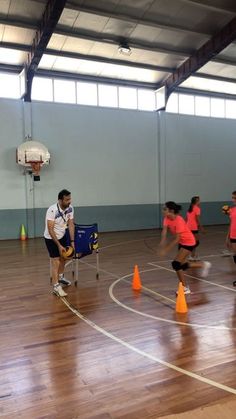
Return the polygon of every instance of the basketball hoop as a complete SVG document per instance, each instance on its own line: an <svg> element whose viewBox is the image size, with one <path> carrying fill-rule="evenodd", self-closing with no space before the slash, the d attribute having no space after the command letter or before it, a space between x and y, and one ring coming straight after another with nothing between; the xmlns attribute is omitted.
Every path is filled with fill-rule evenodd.
<svg viewBox="0 0 236 419"><path fill-rule="evenodd" d="M24 166L24 174L28 173L33 175L34 181L40 181L40 175L41 167L50 163L50 154L47 148L41 143L36 141L31 140L23 143L17 147L16 154L16 162L20 165Z"/></svg>
<svg viewBox="0 0 236 419"><path fill-rule="evenodd" d="M32 172L34 175L38 175L40 174L41 166L43 163L43 161L31 161L27 162L30 163L32 171Z"/></svg>
<svg viewBox="0 0 236 419"><path fill-rule="evenodd" d="M31 167L33 176L34 176L34 181L40 181L40 173L41 167L43 163L43 161L41 160L39 161L30 161L26 162L29 163Z"/></svg>

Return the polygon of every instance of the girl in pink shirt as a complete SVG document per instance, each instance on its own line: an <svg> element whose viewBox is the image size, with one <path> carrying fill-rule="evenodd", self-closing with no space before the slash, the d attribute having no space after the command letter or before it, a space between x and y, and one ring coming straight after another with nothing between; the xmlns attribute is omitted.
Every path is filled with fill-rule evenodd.
<svg viewBox="0 0 236 419"><path fill-rule="evenodd" d="M201 210L200 207L200 198L199 196L196 196L192 197L190 205L188 210L186 220L187 218L187 224L190 229L194 235L196 240L196 246L191 255L189 259L190 260L196 260L196 247L198 247L200 242L199 241L199 230L203 231L202 224L201 226L200 219Z"/></svg>
<svg viewBox="0 0 236 419"><path fill-rule="evenodd" d="M201 268L201 276L206 277L211 266L210 262L187 262L187 259L196 246L196 240L193 234L187 225L184 219L179 214L181 206L172 201L168 201L163 208L163 213L164 217L163 226L160 245L161 249L161 254L164 255L178 243L178 252L172 263L172 266L176 273L179 280L183 285L185 294L190 294L191 292L188 286L186 286L184 275L184 271L190 268ZM173 240L166 244L167 239L167 235L168 229L175 236Z"/></svg>
<svg viewBox="0 0 236 419"><path fill-rule="evenodd" d="M228 214L230 219L230 223L229 230L227 234L226 240L226 244L228 248L231 248L234 254L233 257L235 265L236 263L236 191L234 191L232 192L232 196L233 206L229 209L229 213ZM234 280L233 285L236 286L236 281L235 282Z"/></svg>

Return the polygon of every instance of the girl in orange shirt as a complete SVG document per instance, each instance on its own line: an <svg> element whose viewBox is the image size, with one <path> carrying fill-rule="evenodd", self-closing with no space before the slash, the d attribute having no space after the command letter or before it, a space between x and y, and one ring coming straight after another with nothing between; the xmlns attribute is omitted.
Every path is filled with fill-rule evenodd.
<svg viewBox="0 0 236 419"><path fill-rule="evenodd" d="M196 246L191 255L188 260L196 260L196 249L199 245L199 230L204 231L200 222L201 209L200 208L200 198L199 196L195 196L191 198L191 202L189 208L187 212L187 224L190 229L194 235L196 240Z"/></svg>
<svg viewBox="0 0 236 419"><path fill-rule="evenodd" d="M201 277L206 277L212 264L209 262L187 262L188 258L196 246L196 240L193 234L187 225L184 219L179 214L181 206L172 201L168 201L163 208L163 213L164 217L163 226L160 245L161 249L161 255L165 255L169 251L178 243L178 252L176 256L172 262L172 266L176 273L179 280L183 285L185 294L190 294L191 292L189 288L186 284L184 276L184 271L190 268L201 268ZM173 240L166 245L167 235L168 229L175 236Z"/></svg>
<svg viewBox="0 0 236 419"><path fill-rule="evenodd" d="M230 220L230 224L226 239L226 245L227 247L232 249L234 256L233 254L234 263L236 263L236 191L233 191L232 194L232 198L233 204L232 208L231 206L228 213ZM234 280L233 285L236 286L236 281L235 282Z"/></svg>

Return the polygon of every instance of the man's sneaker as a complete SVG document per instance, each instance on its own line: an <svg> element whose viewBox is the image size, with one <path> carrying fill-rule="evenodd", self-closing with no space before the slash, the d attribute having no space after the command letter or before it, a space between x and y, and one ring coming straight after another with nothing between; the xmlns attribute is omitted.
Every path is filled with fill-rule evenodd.
<svg viewBox="0 0 236 419"><path fill-rule="evenodd" d="M64 276L64 275L60 276L59 277L59 281L58 279L59 284L66 286L70 286L71 285L71 281L67 280Z"/></svg>
<svg viewBox="0 0 236 419"><path fill-rule="evenodd" d="M211 267L211 263L206 261L204 263L203 261L203 266L201 270L200 276L203 278L207 277L210 269Z"/></svg>
<svg viewBox="0 0 236 419"><path fill-rule="evenodd" d="M189 287L187 286L185 286L184 289L184 294L186 295L191 294L191 291ZM176 295L178 295L178 291L176 291Z"/></svg>
<svg viewBox="0 0 236 419"><path fill-rule="evenodd" d="M54 285L53 288L53 293L59 297L66 297L67 295L64 291L59 283L58 283Z"/></svg>

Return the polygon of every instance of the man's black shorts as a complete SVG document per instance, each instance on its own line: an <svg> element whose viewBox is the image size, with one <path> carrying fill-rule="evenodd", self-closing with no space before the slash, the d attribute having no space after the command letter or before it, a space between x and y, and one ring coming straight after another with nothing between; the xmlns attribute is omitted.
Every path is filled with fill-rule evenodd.
<svg viewBox="0 0 236 419"><path fill-rule="evenodd" d="M55 242L51 239L49 239L45 238L46 248L47 246L48 252L51 258L56 258L60 257L60 253L59 252L58 247ZM67 241L66 234L60 239L59 240L60 244L64 247L68 246L67 245Z"/></svg>

